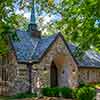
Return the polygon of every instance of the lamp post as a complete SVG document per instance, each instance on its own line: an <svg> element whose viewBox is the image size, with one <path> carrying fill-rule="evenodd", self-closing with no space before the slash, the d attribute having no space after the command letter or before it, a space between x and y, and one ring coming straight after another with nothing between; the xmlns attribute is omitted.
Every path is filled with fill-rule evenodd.
<svg viewBox="0 0 100 100"><path fill-rule="evenodd" d="M41 34L40 33L42 32L38 31L36 22L35 11L35 4L34 0L33 1L33 6L31 12L30 24L29 24L28 28L28 32L32 35L33 35L34 38L40 38ZM27 64L29 75L29 91L31 94L32 90L32 68L33 62L32 61L32 57L31 55L29 63Z"/></svg>
<svg viewBox="0 0 100 100"><path fill-rule="evenodd" d="M37 27L35 15L35 4L34 0L33 0L33 4L31 12L30 23L28 27L28 32L32 34L33 32L37 32ZM29 76L28 74L29 80L29 93L32 93L32 65L33 65L30 57L30 60L28 64L27 65Z"/></svg>
<svg viewBox="0 0 100 100"><path fill-rule="evenodd" d="M31 93L32 93L32 65L33 64L29 63L27 65L29 78L29 85L28 92Z"/></svg>

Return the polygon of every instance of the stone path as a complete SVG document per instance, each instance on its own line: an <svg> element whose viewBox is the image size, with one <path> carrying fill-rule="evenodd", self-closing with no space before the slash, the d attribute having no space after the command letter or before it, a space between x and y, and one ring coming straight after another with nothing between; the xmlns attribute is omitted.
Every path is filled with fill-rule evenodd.
<svg viewBox="0 0 100 100"><path fill-rule="evenodd" d="M100 100L100 93L98 93L96 97L96 100Z"/></svg>

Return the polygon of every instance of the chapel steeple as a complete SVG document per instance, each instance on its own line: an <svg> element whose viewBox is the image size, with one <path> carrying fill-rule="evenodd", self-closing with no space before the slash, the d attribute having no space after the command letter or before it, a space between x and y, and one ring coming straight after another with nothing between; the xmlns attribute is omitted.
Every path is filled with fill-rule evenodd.
<svg viewBox="0 0 100 100"><path fill-rule="evenodd" d="M41 37L41 33L42 32L38 31L36 22L35 9L35 5L34 0L33 1L33 6L31 12L30 24L28 26L28 32L30 32L33 37L36 38L40 38Z"/></svg>

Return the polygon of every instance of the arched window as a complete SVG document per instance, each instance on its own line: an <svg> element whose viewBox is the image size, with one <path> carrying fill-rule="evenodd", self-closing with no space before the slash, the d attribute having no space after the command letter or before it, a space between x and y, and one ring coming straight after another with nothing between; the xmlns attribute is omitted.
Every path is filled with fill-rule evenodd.
<svg viewBox="0 0 100 100"><path fill-rule="evenodd" d="M9 60L8 55L4 55L0 56L0 64L2 65L10 63L9 62Z"/></svg>

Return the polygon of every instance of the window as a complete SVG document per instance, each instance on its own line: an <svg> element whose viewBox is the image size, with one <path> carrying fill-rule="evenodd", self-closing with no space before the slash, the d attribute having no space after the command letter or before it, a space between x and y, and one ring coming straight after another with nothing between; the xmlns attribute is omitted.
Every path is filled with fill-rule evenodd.
<svg viewBox="0 0 100 100"><path fill-rule="evenodd" d="M89 80L89 71L87 71L87 80Z"/></svg>
<svg viewBox="0 0 100 100"><path fill-rule="evenodd" d="M7 69L6 68L2 68L1 71L1 77L2 81L7 81L8 80L8 76Z"/></svg>
<svg viewBox="0 0 100 100"><path fill-rule="evenodd" d="M4 56L0 56L0 64L5 65L3 64L8 64L9 63L8 56L9 55L2 55Z"/></svg>

